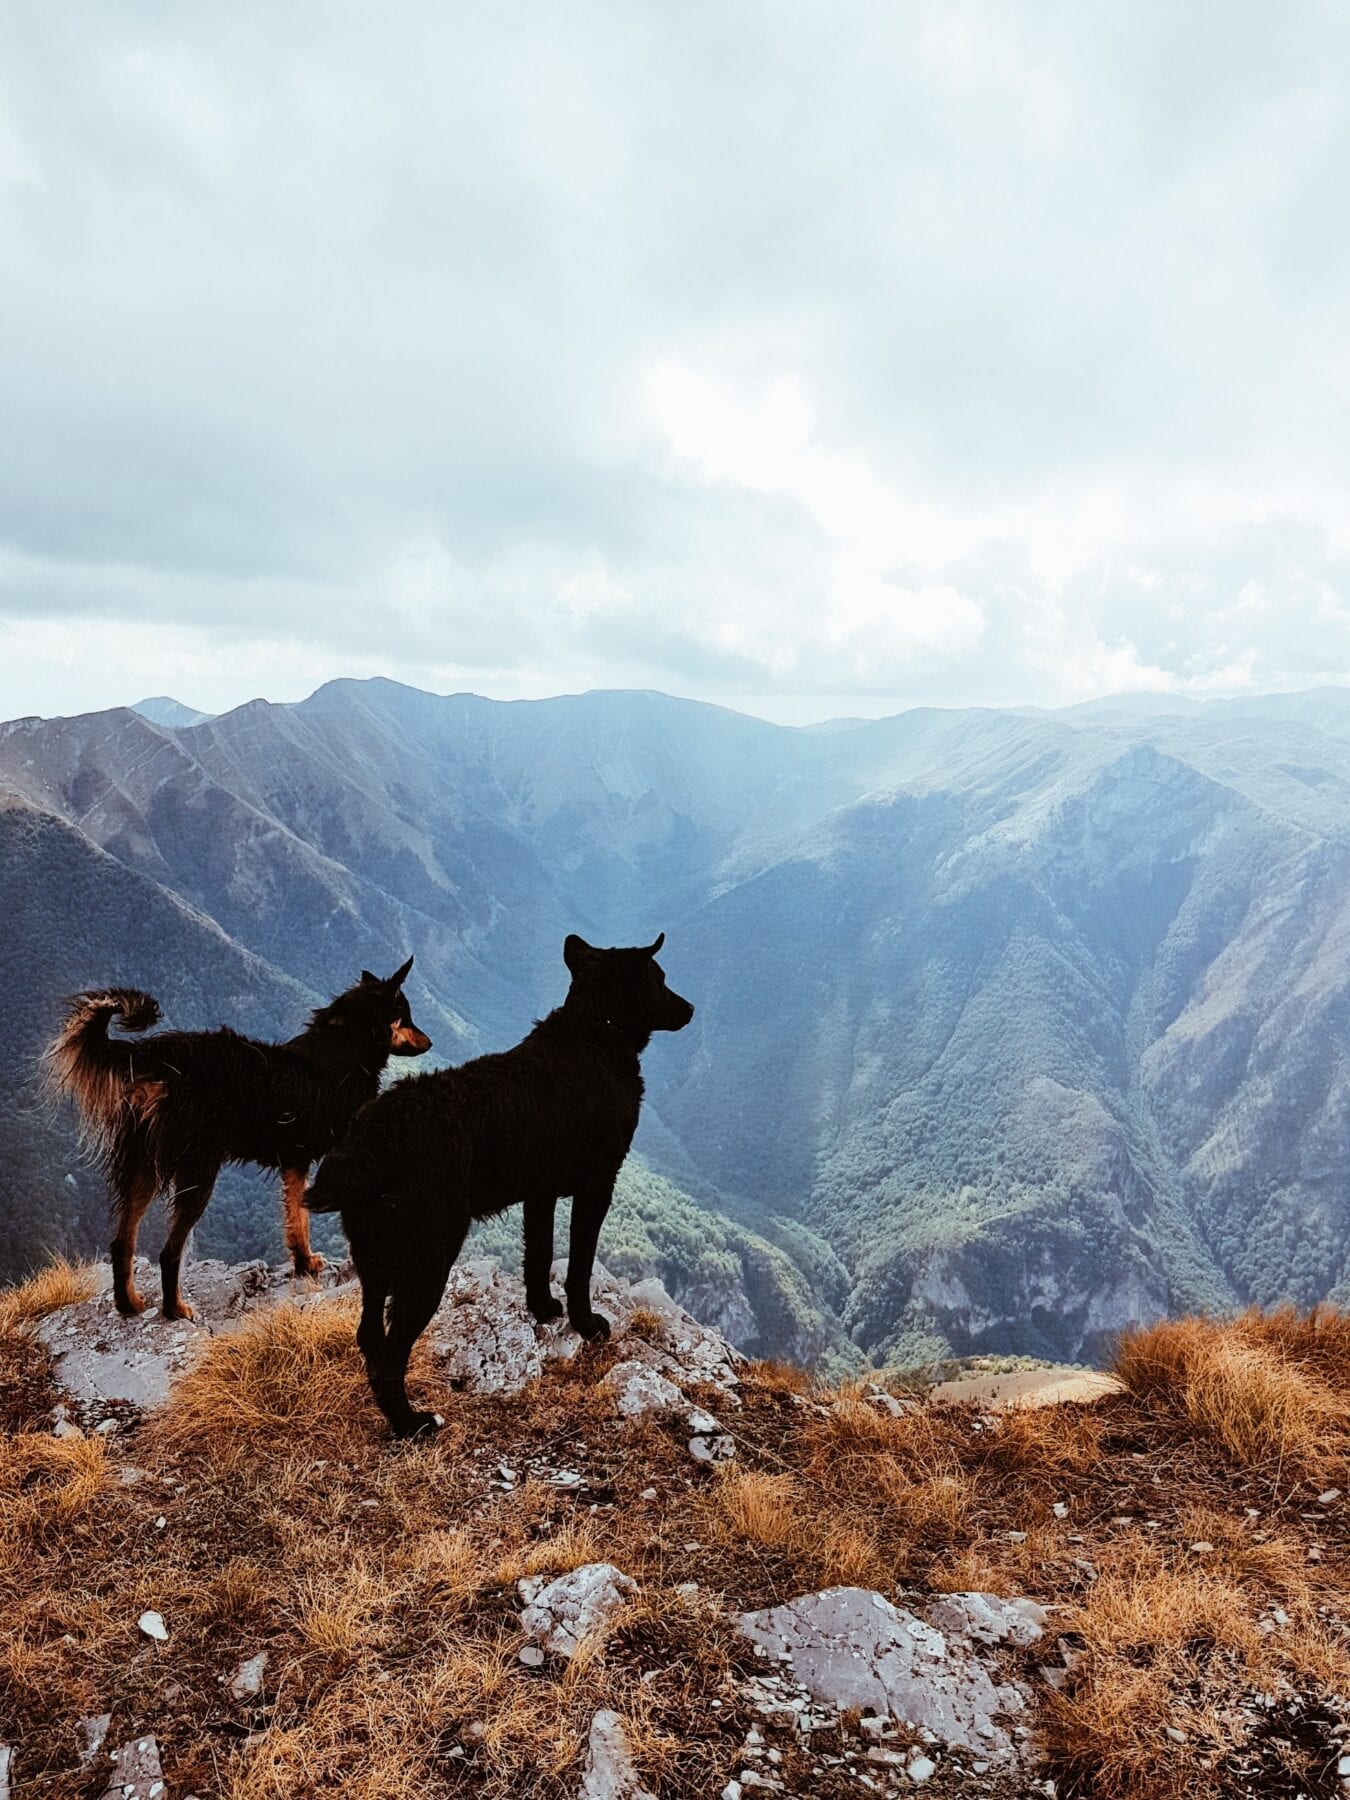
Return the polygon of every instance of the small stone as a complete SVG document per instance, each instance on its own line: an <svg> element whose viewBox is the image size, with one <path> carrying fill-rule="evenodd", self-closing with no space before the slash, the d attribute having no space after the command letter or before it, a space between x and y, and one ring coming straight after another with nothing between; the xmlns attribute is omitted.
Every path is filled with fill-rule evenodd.
<svg viewBox="0 0 1350 1800"><path fill-rule="evenodd" d="M727 1434L720 1434L712 1437L696 1436L690 1439L688 1446L689 1453L695 1461L705 1464L715 1464L735 1459L735 1443Z"/></svg>
<svg viewBox="0 0 1350 1800"><path fill-rule="evenodd" d="M242 1701L257 1697L262 1691L264 1674L267 1660L267 1652L263 1650L240 1663L230 1683L230 1693L235 1700Z"/></svg>
<svg viewBox="0 0 1350 1800"><path fill-rule="evenodd" d="M541 1666L545 1660L545 1653L538 1645L528 1644L519 1649L518 1656L521 1663L532 1668Z"/></svg>
<svg viewBox="0 0 1350 1800"><path fill-rule="evenodd" d="M1024 1543L1027 1539L1027 1533L1023 1531L1009 1530L1006 1534L1007 1540L1011 1543Z"/></svg>
<svg viewBox="0 0 1350 1800"><path fill-rule="evenodd" d="M905 1766L907 1758L906 1752L882 1746L872 1746L865 1752L865 1760L874 1765L885 1767L900 1767Z"/></svg>
<svg viewBox="0 0 1350 1800"><path fill-rule="evenodd" d="M113 1754L114 1769L110 1773L103 1800L161 1800L165 1792L157 1742L152 1735L128 1742Z"/></svg>
<svg viewBox="0 0 1350 1800"><path fill-rule="evenodd" d="M921 1755L916 1757L908 1764L907 1773L910 1780L916 1787L925 1784L937 1771L937 1764L930 1758Z"/></svg>
<svg viewBox="0 0 1350 1800"><path fill-rule="evenodd" d="M100 1715L86 1717L79 1721L76 1730L81 1765L90 1763L101 1748L111 1724L111 1712Z"/></svg>
<svg viewBox="0 0 1350 1800"><path fill-rule="evenodd" d="M169 1633L162 1615L158 1611L148 1610L141 1614L138 1620L138 1627L143 1634L158 1642L168 1642Z"/></svg>
<svg viewBox="0 0 1350 1800"><path fill-rule="evenodd" d="M1350 1779L1350 1754L1339 1757L1337 1765L1337 1773L1343 1780Z"/></svg>
<svg viewBox="0 0 1350 1800"><path fill-rule="evenodd" d="M8 1800L11 1793L10 1777L13 1771L13 1749L10 1745L0 1744L0 1800Z"/></svg>
<svg viewBox="0 0 1350 1800"><path fill-rule="evenodd" d="M1207 1540L1201 1540L1193 1543L1189 1546L1190 1552L1197 1555L1213 1554L1215 1546Z"/></svg>
<svg viewBox="0 0 1350 1800"><path fill-rule="evenodd" d="M97 1433L105 1436L115 1434L119 1429L119 1421L114 1418L106 1418L96 1427Z"/></svg>
<svg viewBox="0 0 1350 1800"><path fill-rule="evenodd" d="M1317 1545L1313 1545L1308 1548L1307 1555L1307 1560L1314 1562L1320 1562L1322 1559L1322 1550Z"/></svg>
<svg viewBox="0 0 1350 1800"><path fill-rule="evenodd" d="M84 1433L80 1427L68 1419L62 1418L54 1425L53 1434L57 1439L83 1438Z"/></svg>
<svg viewBox="0 0 1350 1800"><path fill-rule="evenodd" d="M1174 1726L1166 1726L1165 1735L1172 1741L1179 1744L1187 1742L1187 1733L1183 1730Z"/></svg>
<svg viewBox="0 0 1350 1800"><path fill-rule="evenodd" d="M1341 1490L1333 1487L1318 1495L1318 1505L1327 1506L1332 1504L1341 1497Z"/></svg>
<svg viewBox="0 0 1350 1800"><path fill-rule="evenodd" d="M641 1492L640 1499L645 1502L649 1502L657 1499L657 1489L650 1487Z"/></svg>
<svg viewBox="0 0 1350 1800"><path fill-rule="evenodd" d="M1068 1517L1069 1513L1069 1508L1066 1502L1055 1502L1052 1509L1055 1517L1062 1520Z"/></svg>

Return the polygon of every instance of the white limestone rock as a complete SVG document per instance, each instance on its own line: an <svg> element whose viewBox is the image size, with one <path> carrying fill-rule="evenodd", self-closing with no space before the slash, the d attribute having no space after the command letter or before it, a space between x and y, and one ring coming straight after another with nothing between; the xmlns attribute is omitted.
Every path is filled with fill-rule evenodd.
<svg viewBox="0 0 1350 1800"><path fill-rule="evenodd" d="M1028 1598L1007 1599L985 1592L948 1593L936 1599L926 1610L926 1620L949 1638L962 1636L989 1645L1008 1643L1016 1647L1025 1647L1042 1637L1049 1610Z"/></svg>
<svg viewBox="0 0 1350 1800"><path fill-rule="evenodd" d="M262 1691L268 1652L262 1650L240 1663L229 1685L230 1694L237 1702L256 1698Z"/></svg>
<svg viewBox="0 0 1350 1800"><path fill-rule="evenodd" d="M616 1408L620 1416L630 1418L652 1412L675 1413L685 1408L687 1403L680 1389L665 1374L643 1362L629 1359L616 1364L606 1377L604 1385L614 1392Z"/></svg>
<svg viewBox="0 0 1350 1800"><path fill-rule="evenodd" d="M590 1729L586 1767L577 1800L654 1800L654 1796L642 1785L634 1765L623 1720L616 1712L607 1709L596 1712Z"/></svg>
<svg viewBox="0 0 1350 1800"><path fill-rule="evenodd" d="M103 1800L169 1800L163 1778L157 1742L153 1736L145 1736L125 1744L115 1754L115 1760L104 1793Z"/></svg>
<svg viewBox="0 0 1350 1800"><path fill-rule="evenodd" d="M525 1604L520 1623L527 1637L541 1643L549 1651L569 1658L588 1634L598 1628L637 1591L637 1583L609 1563L586 1564L553 1579L531 1576L518 1581L518 1590Z"/></svg>
<svg viewBox="0 0 1350 1800"><path fill-rule="evenodd" d="M834 1588L801 1597L780 1607L743 1615L739 1625L749 1638L789 1666L793 1675L815 1699L840 1709L854 1708L894 1718L914 1731L931 1731L936 1739L1004 1762L1016 1756L1013 1737L1000 1721L1003 1716L1021 1714L1027 1703L1026 1691L1013 1683L996 1684L974 1649L968 1631L950 1636L868 1589Z"/></svg>

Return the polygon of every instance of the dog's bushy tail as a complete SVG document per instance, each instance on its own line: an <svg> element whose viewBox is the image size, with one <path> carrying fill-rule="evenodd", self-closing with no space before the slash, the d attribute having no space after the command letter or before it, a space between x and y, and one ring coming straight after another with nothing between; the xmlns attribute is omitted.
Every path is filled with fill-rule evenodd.
<svg viewBox="0 0 1350 1800"><path fill-rule="evenodd" d="M64 1025L45 1053L44 1063L48 1079L58 1094L71 1096L80 1115L82 1135L93 1149L107 1155L117 1138L133 1068L135 1046L108 1038L108 1027L115 1017L126 1032L139 1033L152 1028L161 1017L158 1001L136 989L115 989L82 993L70 999Z"/></svg>

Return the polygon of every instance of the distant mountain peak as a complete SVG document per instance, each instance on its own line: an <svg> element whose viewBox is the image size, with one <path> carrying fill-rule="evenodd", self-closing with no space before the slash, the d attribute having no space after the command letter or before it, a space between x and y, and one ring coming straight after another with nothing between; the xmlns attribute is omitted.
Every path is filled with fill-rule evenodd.
<svg viewBox="0 0 1350 1800"><path fill-rule="evenodd" d="M170 696L155 696L138 701L129 709L153 723L170 728L182 728L192 726L206 721L215 715L192 708Z"/></svg>

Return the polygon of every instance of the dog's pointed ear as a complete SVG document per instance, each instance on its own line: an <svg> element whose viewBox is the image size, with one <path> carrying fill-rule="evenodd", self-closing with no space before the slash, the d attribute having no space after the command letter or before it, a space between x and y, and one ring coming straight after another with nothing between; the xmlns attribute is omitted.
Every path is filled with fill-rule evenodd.
<svg viewBox="0 0 1350 1800"><path fill-rule="evenodd" d="M360 978L360 984L364 986L373 985L381 985L380 979L368 970L363 969Z"/></svg>
<svg viewBox="0 0 1350 1800"><path fill-rule="evenodd" d="M578 935L570 933L565 940L563 948L563 956L566 967L574 976L580 969L595 953L594 948Z"/></svg>
<svg viewBox="0 0 1350 1800"><path fill-rule="evenodd" d="M663 945L665 940L665 935L662 931L651 945L646 947L646 951L648 955L653 957L659 952Z"/></svg>
<svg viewBox="0 0 1350 1800"><path fill-rule="evenodd" d="M386 985L393 989L397 989L401 987L413 965L414 958L411 954L404 964L392 975L388 979Z"/></svg>

